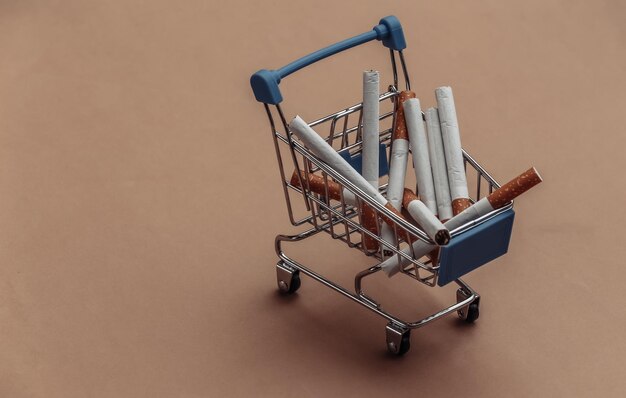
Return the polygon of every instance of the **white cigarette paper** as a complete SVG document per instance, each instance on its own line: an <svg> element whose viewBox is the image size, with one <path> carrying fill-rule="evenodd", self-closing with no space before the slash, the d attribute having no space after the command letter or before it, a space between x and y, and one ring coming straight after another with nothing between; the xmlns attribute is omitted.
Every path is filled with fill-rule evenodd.
<svg viewBox="0 0 626 398"><path fill-rule="evenodd" d="M312 152L358 188L384 206L388 202L379 191L368 182L344 159L320 136L300 117L296 116L289 124L290 129Z"/></svg>
<svg viewBox="0 0 626 398"><path fill-rule="evenodd" d="M393 141L392 148L391 158L390 162L389 179L387 191L387 197L389 201L395 208L400 210L404 191L404 184L406 173L406 168L408 157L409 142L404 139L397 139Z"/></svg>
<svg viewBox="0 0 626 398"><path fill-rule="evenodd" d="M409 137L417 183L417 191L421 200L432 213L436 215L438 212L429 155L428 142L422 118L420 103L416 97L405 101L403 105Z"/></svg>
<svg viewBox="0 0 626 398"><path fill-rule="evenodd" d="M379 75L378 71L363 71L363 133L362 143L363 147L362 154L362 175L373 187L378 188L379 170L379 146L380 142L379 133Z"/></svg>
<svg viewBox="0 0 626 398"><path fill-rule="evenodd" d="M401 209L406 172L406 168L408 157L409 142L401 138L397 138L392 141L391 157L390 161L389 176L387 191L387 197L392 206L398 210ZM381 237L388 242L394 242L394 235L392 226L385 224L382 227L382 233Z"/></svg>
<svg viewBox="0 0 626 398"><path fill-rule="evenodd" d="M430 108L425 111L430 160L432 171L436 199L439 219L446 221L452 218L451 196L449 187L446 163L438 113L437 108Z"/></svg>
<svg viewBox="0 0 626 398"><path fill-rule="evenodd" d="M449 220L444 225L447 229L451 231L470 221L474 220L494 210L487 198L485 197ZM403 267L409 264L410 261L398 255L394 255L381 263L382 270L390 277L396 274ZM417 259L427 254L438 246L429 244L423 241L417 241L412 244L413 253L409 247L402 250L403 253L410 256L414 253L414 258Z"/></svg>
<svg viewBox="0 0 626 398"><path fill-rule="evenodd" d="M447 166L448 178L451 196L451 200L469 198L465 171L464 167L461 142L457 116L451 87L440 87L436 89L436 94L442 135L444 146L445 158Z"/></svg>
<svg viewBox="0 0 626 398"><path fill-rule="evenodd" d="M344 188L342 191L342 195L345 203L347 205L356 206L357 204L356 198L354 194L348 190Z"/></svg>

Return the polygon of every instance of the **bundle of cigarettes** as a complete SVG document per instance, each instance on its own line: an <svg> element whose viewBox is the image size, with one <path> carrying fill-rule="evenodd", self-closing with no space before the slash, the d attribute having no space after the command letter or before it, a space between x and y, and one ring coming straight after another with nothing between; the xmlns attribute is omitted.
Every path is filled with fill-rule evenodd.
<svg viewBox="0 0 626 398"><path fill-rule="evenodd" d="M297 115L289 125L290 129L308 149L356 187L400 218L405 218L400 211L404 209L410 217L407 221L419 227L436 245L411 236L404 229L394 228L394 221L380 213L382 223L377 220L377 213L365 203L361 206L361 221L364 228L372 234L363 233L362 246L367 253L375 253L381 250L380 239L396 246L395 242L401 239L413 246L403 250L417 258L430 253L439 246L449 244L450 231L506 205L519 195L542 181L535 168L531 168L492 193L474 203L469 197L459 128L453 94L451 87L440 87L435 90L437 106L422 112L419 100L412 91L401 92L396 96L395 121L391 143L388 182L386 197L379 191L379 72L370 70L363 73L362 170L361 175L303 120ZM355 195L336 182L317 175L295 170L291 182L293 186L304 184L314 193L355 206L357 202ZM393 255L381 263L383 270L390 276L398 272L405 264L402 256ZM417 184L414 191L404 186L410 152Z"/></svg>

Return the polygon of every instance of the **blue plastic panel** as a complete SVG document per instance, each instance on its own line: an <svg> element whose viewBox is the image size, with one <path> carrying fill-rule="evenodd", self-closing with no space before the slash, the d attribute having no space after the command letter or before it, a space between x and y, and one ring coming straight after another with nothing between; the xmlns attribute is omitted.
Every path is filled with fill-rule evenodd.
<svg viewBox="0 0 626 398"><path fill-rule="evenodd" d="M507 252L510 240L515 212L511 209L453 238L447 246L441 247L439 265L440 263L438 285L443 286L452 281L491 261Z"/></svg>
<svg viewBox="0 0 626 398"><path fill-rule="evenodd" d="M352 156L346 150L339 152L339 153L355 170L362 174L362 156L360 153L356 155ZM386 145L381 143L379 147L379 177L381 177L388 174L388 164L386 152Z"/></svg>

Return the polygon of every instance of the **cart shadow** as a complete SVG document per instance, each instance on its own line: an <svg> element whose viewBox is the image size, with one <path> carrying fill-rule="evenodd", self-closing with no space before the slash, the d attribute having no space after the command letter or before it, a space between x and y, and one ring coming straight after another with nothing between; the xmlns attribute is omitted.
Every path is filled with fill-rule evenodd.
<svg viewBox="0 0 626 398"><path fill-rule="evenodd" d="M319 306L319 297L315 305L299 298L301 291L288 295L271 290L265 297L266 303L274 314L274 324L279 326L279 339L293 343L290 349L301 350L300 355L332 357L334 361L369 372L375 368L387 375L390 368L394 370L393 374L389 373L389 377L399 377L398 371L415 377L415 366L427 368L426 364L434 358L445 360L461 346L470 342L457 338L446 339L445 344L441 344L442 336L462 334L470 340L476 325L467 324L457 318L448 317L438 321L426 328L413 330L411 337L411 348L405 356L398 357L389 353L386 348L385 339L385 322L375 315L367 311L355 311L354 304L346 300L337 301L330 294L328 298L328 306ZM410 367L395 365L411 363ZM301 345L306 340L306 346Z"/></svg>
<svg viewBox="0 0 626 398"><path fill-rule="evenodd" d="M292 303L297 302L300 298L299 293L289 294L285 293L276 289L269 295L271 300L273 298L273 303L278 306L285 306L292 305Z"/></svg>

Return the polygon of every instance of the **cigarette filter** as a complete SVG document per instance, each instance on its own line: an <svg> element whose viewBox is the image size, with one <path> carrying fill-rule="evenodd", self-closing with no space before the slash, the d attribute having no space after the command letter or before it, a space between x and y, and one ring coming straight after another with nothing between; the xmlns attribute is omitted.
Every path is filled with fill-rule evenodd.
<svg viewBox="0 0 626 398"><path fill-rule="evenodd" d="M328 192L328 198L335 200L340 201L342 194L346 204L351 205L355 205L356 201L355 197L349 190L342 188L340 184L327 178ZM315 174L309 173L307 178L306 172L302 171L300 173L303 181L308 181L310 190L321 195L326 195L326 190L323 177ZM290 182L294 186L301 188L295 169Z"/></svg>
<svg viewBox="0 0 626 398"><path fill-rule="evenodd" d="M429 152L428 143L426 132L422 118L422 114L419 99L414 98L407 100L404 104L404 108L414 166L417 183L417 190L421 200L432 213L436 215L438 212Z"/></svg>
<svg viewBox="0 0 626 398"><path fill-rule="evenodd" d="M528 190L542 181L542 180L536 169L532 167L517 177L496 190L488 196L483 198L449 220L443 225L449 230L453 230L468 222L484 216L494 210L504 206L515 198ZM396 255L389 258L381 263L382 270L390 277L394 275L403 267L409 264L410 261L400 256ZM410 256L412 252L415 258L420 258L430 252L437 247L420 240L413 243L412 248L402 250L403 253Z"/></svg>
<svg viewBox="0 0 626 398"><path fill-rule="evenodd" d="M471 205L468 191L463 159L459 128L452 90L450 87L440 87L436 89L436 94L443 141L448 174L448 178L452 202L451 204L454 215L458 214Z"/></svg>
<svg viewBox="0 0 626 398"><path fill-rule="evenodd" d="M534 167L532 167L514 179L506 183L487 197L490 204L494 209L501 208L510 202L515 198L541 182L542 182L542 178Z"/></svg>
<svg viewBox="0 0 626 398"><path fill-rule="evenodd" d="M451 199L442 137L441 133L439 116L436 108L428 108L425 113L427 130L430 165L431 165L436 199L439 219L444 222L452 218L453 214L452 215Z"/></svg>

